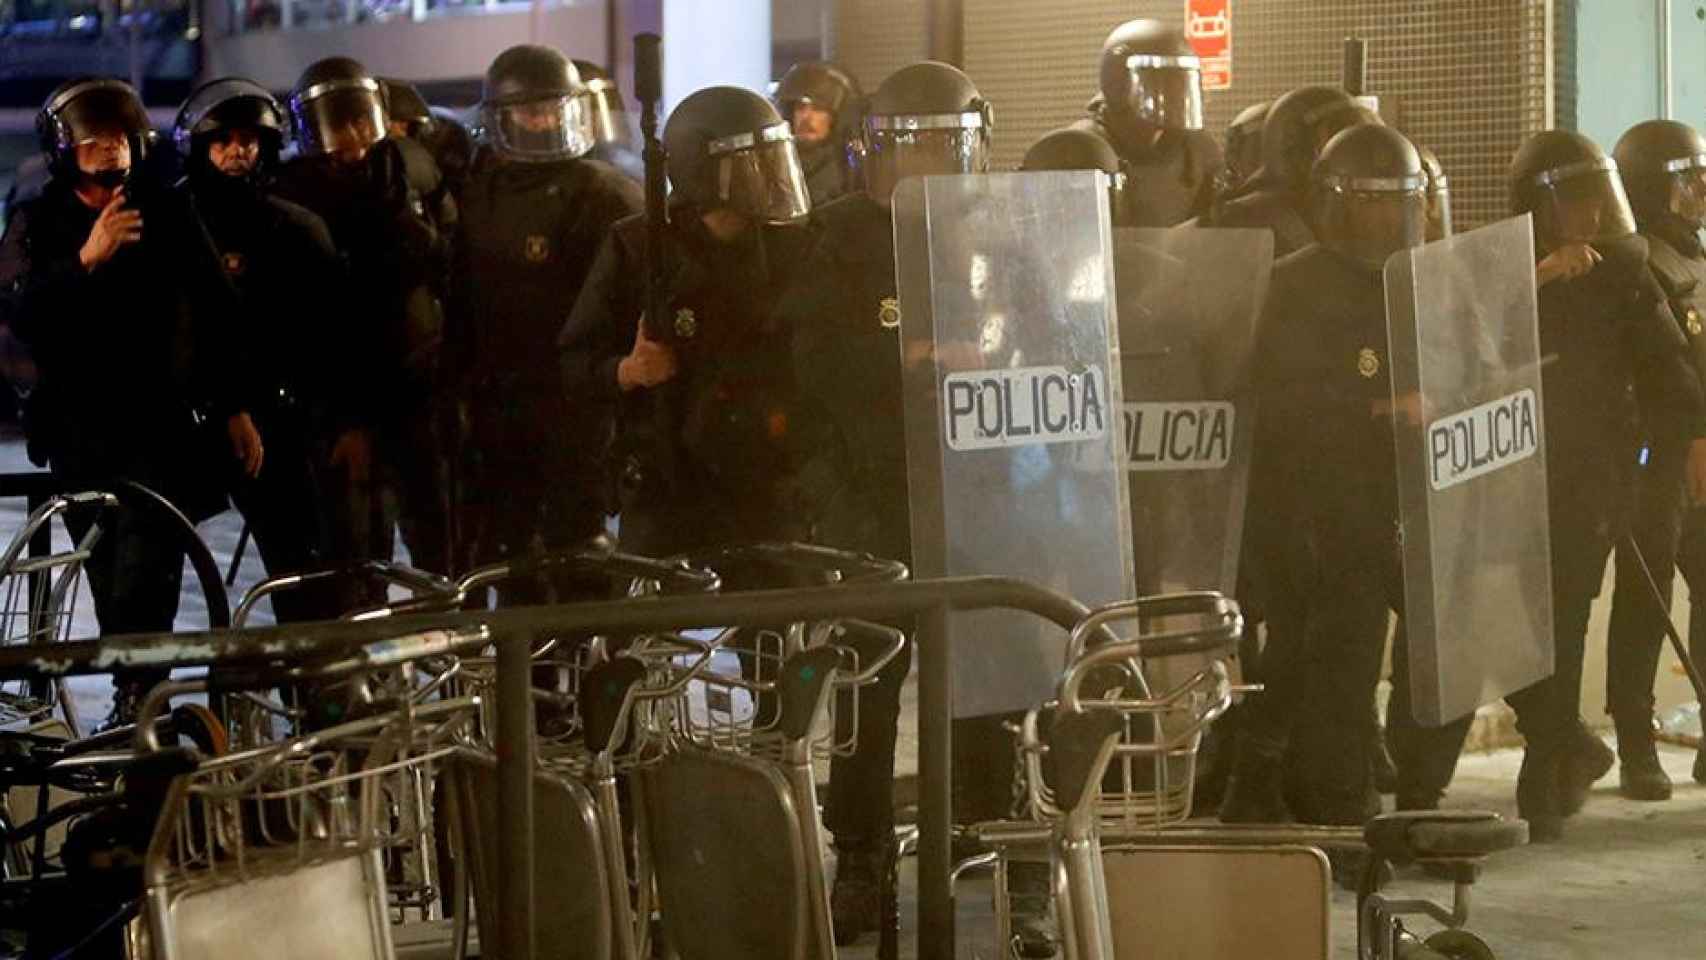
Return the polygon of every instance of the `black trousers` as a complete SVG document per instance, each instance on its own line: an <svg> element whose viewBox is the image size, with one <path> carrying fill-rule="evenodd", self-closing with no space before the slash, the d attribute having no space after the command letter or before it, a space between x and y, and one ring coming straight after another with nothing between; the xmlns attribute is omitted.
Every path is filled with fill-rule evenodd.
<svg viewBox="0 0 1706 960"><path fill-rule="evenodd" d="M243 517L268 575L273 577L323 569L331 565L327 545L329 519L325 512L318 465L323 455L304 414L294 410L282 410L256 418L266 450L261 472L253 478L237 473L230 490L231 501ZM340 611L332 592L314 583L299 589L281 591L272 596L273 611L279 623L335 618Z"/></svg>
<svg viewBox="0 0 1706 960"><path fill-rule="evenodd" d="M851 756L835 756L831 762L828 794L825 804L825 824L839 846L875 848L892 842L894 827L893 783L902 688L912 665L911 629L904 649L878 674L875 684L838 694L837 739L849 732L849 716L857 697L857 743Z"/></svg>
<svg viewBox="0 0 1706 960"><path fill-rule="evenodd" d="M1531 753L1555 754L1566 748L1579 719L1585 638L1593 601L1598 594L1611 546L1603 531L1554 516L1552 527L1552 578L1555 667L1553 675L1505 698L1517 714L1517 726ZM1398 795L1400 806L1425 806L1438 801L1449 784L1473 720L1472 715L1438 728L1422 728L1415 720L1410 705L1407 643L1394 651L1393 695L1387 717L1387 737L1399 775Z"/></svg>
<svg viewBox="0 0 1706 960"><path fill-rule="evenodd" d="M1681 484L1644 477L1638 488L1632 537L1651 572L1650 584L1629 542L1620 539L1615 548L1615 582L1608 635L1607 713L1641 719L1650 717L1654 705L1653 686L1666 637L1665 622L1675 574L1679 570L1689 585L1691 612L1700 610L1706 596L1695 596L1706 590L1706 511L1688 508ZM1690 657L1698 660L1706 625L1690 615ZM1654 583L1667 606L1661 607L1653 595Z"/></svg>
<svg viewBox="0 0 1706 960"><path fill-rule="evenodd" d="M441 425L433 412L423 411L390 418L371 428L373 455L370 475L364 483L338 468L328 468L326 485L330 516L328 548L335 565L353 565L371 560L390 561L395 547L395 531L399 529L413 565L428 572L454 574L449 461L440 441ZM383 601L383 594L365 584L342 601L346 606Z"/></svg>

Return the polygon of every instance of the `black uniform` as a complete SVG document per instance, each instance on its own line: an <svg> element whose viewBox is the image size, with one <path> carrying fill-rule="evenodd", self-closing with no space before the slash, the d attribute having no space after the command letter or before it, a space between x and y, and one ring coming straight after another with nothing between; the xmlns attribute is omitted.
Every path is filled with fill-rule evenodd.
<svg viewBox="0 0 1706 960"><path fill-rule="evenodd" d="M221 322L238 313L238 304L199 225L180 194L132 185L128 194L144 215L144 235L90 272L77 259L99 213L81 202L66 179L54 178L37 197L13 209L0 250L0 318L32 352L40 378L24 410L31 459L50 467L61 490L111 490L120 479L138 482L162 494L195 521L224 509L224 495L209 474L231 459L223 428L227 417L241 411L239 354ZM102 632L170 631L177 611L183 559L178 532L125 510L101 539L87 566ZM67 521L79 537L87 521L73 514ZM212 420L206 432L194 426L197 410Z"/></svg>
<svg viewBox="0 0 1706 960"><path fill-rule="evenodd" d="M325 223L307 209L268 194L255 183L199 168L182 184L243 304L232 318L246 361L242 385L246 403L265 442L265 460L260 475L251 478L232 467L229 476L231 498L248 525L269 576L323 569L329 562L325 546L328 520L319 478L332 435L352 427L345 399L337 392L358 372L342 368L339 355L324 353L323 346L336 338L347 279ZM310 592L287 591L274 596L274 612L280 620L324 619L338 612L317 603ZM309 288L326 303L310 306L301 292Z"/></svg>
<svg viewBox="0 0 1706 960"><path fill-rule="evenodd" d="M1524 769L1563 762L1579 726L1581 674L1587 623L1613 544L1628 528L1637 451L1644 433L1651 445L1656 468L1678 483L1682 456L1690 439L1700 434L1702 401L1699 383L1685 361L1682 335L1662 290L1647 268L1648 242L1638 235L1593 243L1605 259L1583 277L1549 283L1537 291L1541 355L1556 358L1542 370L1554 616L1555 671L1552 677L1508 697L1528 746ZM1436 730L1419 729L1408 711L1404 657L1395 658L1394 699L1388 714L1388 738L1400 771L1400 795L1437 799L1448 783L1473 717ZM1560 815L1519 783L1518 801L1526 817Z"/></svg>
<svg viewBox="0 0 1706 960"><path fill-rule="evenodd" d="M347 327L339 336L340 346L354 359L360 381L349 384L349 411L355 421L372 432L374 485L367 489L340 479L343 520L335 525L333 555L342 562L391 557L393 515L414 563L425 569L444 573L453 569L446 427L451 400L445 393L441 357L446 322L440 298L450 269L456 210L428 153L410 140L384 140L374 145L360 164L344 169L326 157L300 157L284 167L276 192L322 216L348 265L351 280ZM396 515L380 506L386 492L398 498Z"/></svg>
<svg viewBox="0 0 1706 960"><path fill-rule="evenodd" d="M1210 210L1214 198L1215 178L1223 163L1220 149L1212 135L1200 130L1166 130L1151 149L1140 151L1124 148L1109 130L1102 116L1103 104L1099 96L1090 104L1089 115L1073 124L1073 128L1091 131L1103 137L1120 155L1125 178L1124 201L1127 206L1123 222L1139 227L1169 227L1203 215Z"/></svg>
<svg viewBox="0 0 1706 960"><path fill-rule="evenodd" d="M633 344L645 296L644 217L631 217L615 224L560 335L565 390L573 407L615 415L620 437L613 465L622 481L621 538L625 549L656 556L755 541L799 538L804 532L793 504L793 469L815 445L796 428L811 425L813 418L791 418L795 397L787 332L774 306L812 240L807 226L758 226L728 245L711 236L692 207L677 206L667 231L670 317L657 331L676 351L680 371L670 383L621 393L616 367Z"/></svg>
<svg viewBox="0 0 1706 960"><path fill-rule="evenodd" d="M792 330L794 366L801 388L828 419L824 427L831 441L814 460L801 485L807 492L812 538L824 544L911 563L899 334L892 224L889 212L860 192L813 211L820 231L815 249L780 307ZM893 837L893 767L901 689L910 665L910 650L898 655L873 686L859 692L857 753L832 760L825 820L840 849L886 849Z"/></svg>
<svg viewBox="0 0 1706 960"><path fill-rule="evenodd" d="M602 529L604 516L614 509L598 452L609 444L595 425L608 419L587 416L587 408L568 402L554 345L613 223L638 211L643 203L638 185L610 166L589 159L550 163L507 162L491 156L465 188L457 276L459 313L471 319L467 328L470 423L466 493L482 528L473 531L477 564L528 552L536 538L547 548L561 549Z"/></svg>

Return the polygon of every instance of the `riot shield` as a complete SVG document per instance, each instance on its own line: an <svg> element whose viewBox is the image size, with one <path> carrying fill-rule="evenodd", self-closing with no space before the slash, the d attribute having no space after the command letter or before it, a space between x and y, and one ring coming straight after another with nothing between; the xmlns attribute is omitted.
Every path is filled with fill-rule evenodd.
<svg viewBox="0 0 1706 960"><path fill-rule="evenodd" d="M1094 606L1130 596L1132 564L1124 471L1120 468L1119 381L1107 181L1101 173L1077 171L940 177L903 181L893 196L914 573L918 576L1005 575L1032 580ZM1066 636L1036 619L993 613L955 614L950 623L956 717L1022 710L1048 697L1064 663Z"/></svg>
<svg viewBox="0 0 1706 960"><path fill-rule="evenodd" d="M1235 596L1254 423L1249 370L1273 259L1273 234L1268 230L1118 229L1115 239L1124 440L1129 480L1136 590L1139 595L1211 589Z"/></svg>
<svg viewBox="0 0 1706 960"><path fill-rule="evenodd" d="M1550 675L1554 667L1545 438L1530 218L1523 215L1393 256L1385 268L1395 429L1405 609L1414 718L1424 725L1442 725Z"/></svg>

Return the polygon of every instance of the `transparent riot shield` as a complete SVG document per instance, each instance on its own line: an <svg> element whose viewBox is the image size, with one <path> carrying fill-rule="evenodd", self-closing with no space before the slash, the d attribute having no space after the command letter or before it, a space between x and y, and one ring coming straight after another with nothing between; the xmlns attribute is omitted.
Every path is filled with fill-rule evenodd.
<svg viewBox="0 0 1706 960"><path fill-rule="evenodd" d="M1385 266L1393 398L1397 411L1396 445L1404 586L1404 615L1415 719L1425 725L1440 725L1552 674L1553 643L1546 471L1532 235L1526 215L1395 255Z"/></svg>
<svg viewBox="0 0 1706 960"><path fill-rule="evenodd" d="M1193 590L1217 590L1231 596L1236 590L1254 419L1250 391L1250 364L1273 261L1273 234L1268 230L1122 229L1114 232L1122 386L1122 414L1132 523L1136 590L1139 596Z"/></svg>
<svg viewBox="0 0 1706 960"><path fill-rule="evenodd" d="M917 576L1006 575L1030 579L1094 606L1130 596L1132 559L1117 399L1120 390L1106 178L1095 171L929 177L902 182L893 196L914 571ZM1032 619L992 613L956 614L951 622L956 717L1022 710L1047 698L1064 663L1066 636Z"/></svg>

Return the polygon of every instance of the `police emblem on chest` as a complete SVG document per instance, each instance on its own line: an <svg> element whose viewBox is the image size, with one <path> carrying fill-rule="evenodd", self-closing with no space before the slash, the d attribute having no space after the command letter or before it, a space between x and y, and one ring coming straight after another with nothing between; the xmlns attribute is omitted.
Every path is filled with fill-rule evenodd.
<svg viewBox="0 0 1706 960"><path fill-rule="evenodd" d="M899 327L901 320L901 313L897 298L890 297L880 299L878 313L878 321L880 326L885 329L893 329Z"/></svg>
<svg viewBox="0 0 1706 960"><path fill-rule="evenodd" d="M1373 379L1380 371L1380 359L1374 348L1364 347L1359 351L1357 359L1357 371L1364 379Z"/></svg>
<svg viewBox="0 0 1706 960"><path fill-rule="evenodd" d="M697 333L697 319L693 310L689 308L681 308L675 313L673 327L677 336L683 339L691 339Z"/></svg>
<svg viewBox="0 0 1706 960"><path fill-rule="evenodd" d="M223 254L221 258L221 265L227 275L235 277L243 275L246 271L246 259L241 252L231 251Z"/></svg>
<svg viewBox="0 0 1706 960"><path fill-rule="evenodd" d="M550 254L550 247L548 238L542 235L529 235L524 242L524 255L526 260L531 263L541 263L547 260Z"/></svg>
<svg viewBox="0 0 1706 960"><path fill-rule="evenodd" d="M1700 337L1706 329L1703 325L1702 317L1698 309L1691 306L1685 312L1685 325L1688 335L1692 337Z"/></svg>

